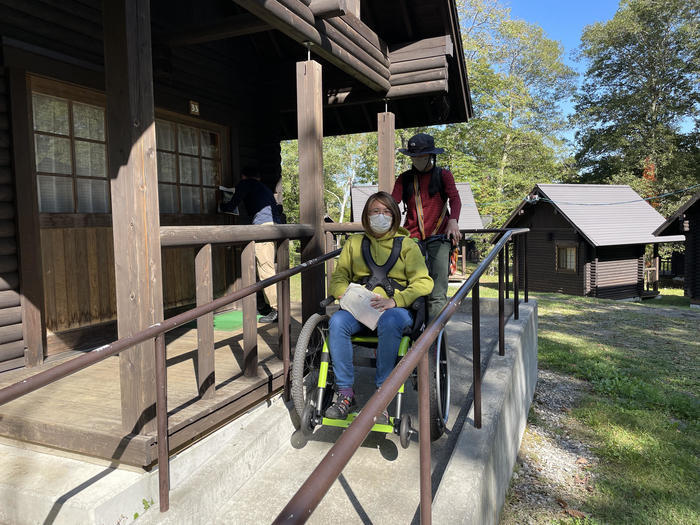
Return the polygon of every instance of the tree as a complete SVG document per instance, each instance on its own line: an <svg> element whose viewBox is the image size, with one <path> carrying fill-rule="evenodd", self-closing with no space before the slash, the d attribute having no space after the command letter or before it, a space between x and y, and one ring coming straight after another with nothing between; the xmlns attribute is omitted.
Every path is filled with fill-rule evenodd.
<svg viewBox="0 0 700 525"><path fill-rule="evenodd" d="M563 179L570 168L563 134L568 125L559 104L574 93L575 72L563 62L563 46L547 37L539 26L510 18L510 12L495 0L461 0L458 4L465 55L474 107L475 117L468 123L447 126L433 131L439 143L447 148L446 160L457 180L470 181L481 214L493 215L496 223L501 225L509 213L536 183Z"/></svg>
<svg viewBox="0 0 700 525"><path fill-rule="evenodd" d="M700 93L700 0L624 0L611 21L590 25L583 31L580 56L588 62L583 85L576 99L575 123L577 127L578 150L576 158L582 182L603 182L628 183L647 196L687 186L699 180L697 164L693 165L698 156Z"/></svg>

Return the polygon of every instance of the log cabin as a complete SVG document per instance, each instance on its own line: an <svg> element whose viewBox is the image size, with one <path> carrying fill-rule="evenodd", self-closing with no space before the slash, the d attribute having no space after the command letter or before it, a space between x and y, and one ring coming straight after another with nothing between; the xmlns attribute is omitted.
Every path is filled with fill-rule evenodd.
<svg viewBox="0 0 700 525"><path fill-rule="evenodd" d="M61 360L63 355L136 333L183 309L251 283L249 242L258 237L217 211L217 187L234 185L246 165L259 168L271 189L278 186L281 172L280 140L299 139L300 225L276 232L303 232L302 261L323 253L322 198L322 136L378 130L379 185L389 190L394 177L394 129L466 121L472 112L455 0L320 1L310 0L151 0L0 0L0 371L24 367L12 380ZM116 390L96 393L93 405L74 408L76 414L114 409L100 429L78 427L69 410L84 398L57 389L33 404L51 423L26 424L19 400L2 407L0 435L140 465L153 463L153 342L141 344L118 355ZM258 378L256 332L253 308L244 313L245 386L230 396L214 385L214 341L207 361L198 356L196 392L177 399L188 411L170 431L173 448L190 441L284 385L281 368L268 366L270 377ZM306 318L322 296L318 269L302 274L303 312Z"/></svg>
<svg viewBox="0 0 700 525"><path fill-rule="evenodd" d="M685 243L683 280L684 282L684 295L690 298L691 306L700 307L700 192L693 195L688 201L681 206L660 226L654 231L654 235L684 235Z"/></svg>
<svg viewBox="0 0 700 525"><path fill-rule="evenodd" d="M518 206L505 223L503 227L528 227L526 260L528 267L529 289L533 291L552 292L612 299L630 299L644 297L644 258L646 245L683 240L682 236L657 236L653 233L663 222L663 216L627 185L563 184L537 184L528 197ZM523 286L524 273L521 268L519 275Z"/></svg>

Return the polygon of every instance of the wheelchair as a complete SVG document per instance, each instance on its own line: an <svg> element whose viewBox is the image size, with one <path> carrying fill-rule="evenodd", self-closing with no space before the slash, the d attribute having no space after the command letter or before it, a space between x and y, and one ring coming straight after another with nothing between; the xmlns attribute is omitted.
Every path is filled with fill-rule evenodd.
<svg viewBox="0 0 700 525"><path fill-rule="evenodd" d="M313 314L302 327L294 353L291 375L291 394L296 411L300 419L300 430L309 436L318 425L347 428L359 412L350 413L345 420L324 418L325 411L332 403L335 386L328 343L329 317L325 310L335 300L332 296L322 301L318 312ZM449 414L450 398L450 370L449 357L443 328L429 350L429 378L430 432L431 440L435 441L444 433ZM391 434L398 434L401 446L408 449L411 437L415 431L411 426L411 417L402 411L402 402L406 387L405 382L396 394L395 413L389 416L389 424L375 424L370 431ZM398 349L397 362L409 351L412 344L423 332L427 310L425 298L419 298L411 308L414 320L413 325L405 330ZM355 335L351 339L352 345L375 348L378 340L376 333L367 331ZM417 391L417 375L415 369L411 376L413 389Z"/></svg>

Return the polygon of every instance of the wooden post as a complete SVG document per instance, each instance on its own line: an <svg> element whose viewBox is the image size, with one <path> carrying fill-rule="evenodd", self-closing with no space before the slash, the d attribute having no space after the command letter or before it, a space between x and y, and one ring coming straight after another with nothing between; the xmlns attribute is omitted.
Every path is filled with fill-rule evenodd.
<svg viewBox="0 0 700 525"><path fill-rule="evenodd" d="M391 193L394 185L395 177L395 117L394 113L388 112L378 113L378 187L379 191L385 191Z"/></svg>
<svg viewBox="0 0 700 525"><path fill-rule="evenodd" d="M10 69L10 98L12 115L16 117L12 119L13 163L16 192L18 241L20 268L22 323L23 336L25 347L25 363L27 367L37 366L43 362L46 345L45 304L43 285L43 277L37 189L37 182L34 173L34 157L31 153L32 132L29 126L29 93L25 70Z"/></svg>
<svg viewBox="0 0 700 525"><path fill-rule="evenodd" d="M325 295L326 297L330 295L331 280L332 274L334 270L334 259L329 259L326 263L326 291ZM325 232L325 249L326 253L331 252L335 247L334 240L334 236L332 232Z"/></svg>
<svg viewBox="0 0 700 525"><path fill-rule="evenodd" d="M278 340L279 350L282 356L284 371L284 398L287 402L290 398L289 372L290 368L291 323L290 300L290 283L288 278L278 283L278 292L277 296L278 304ZM277 250L277 269L278 273L289 269L289 241L286 240L279 243Z"/></svg>
<svg viewBox="0 0 700 525"><path fill-rule="evenodd" d="M161 253L159 233L159 211L151 45L150 2L146 0L111 0L103 3L104 50L107 109L108 157L112 209L118 329L119 337L125 337L163 320L163 304L161 276ZM148 433L156 431L155 406L156 401L154 343L150 340L120 354L120 374L123 428L128 432Z"/></svg>
<svg viewBox="0 0 700 525"><path fill-rule="evenodd" d="M242 299L243 321L243 344L244 362L243 373L247 376L257 376L257 305L256 294L251 294ZM242 251L241 256L241 274L242 288L255 284L256 278L255 243L249 242Z"/></svg>
<svg viewBox="0 0 700 525"><path fill-rule="evenodd" d="M197 359L197 381L199 395L203 398L212 398L215 394L215 364L214 341L213 312L197 318L197 336L198 340ZM199 249L195 257L195 270L196 302L197 306L205 305L213 300L212 253L212 244L206 244Z"/></svg>
<svg viewBox="0 0 700 525"><path fill-rule="evenodd" d="M653 253L655 273L655 278L653 284L653 291L658 293L659 285L659 277L660 273L659 262L659 246L656 242L653 246Z"/></svg>
<svg viewBox="0 0 700 525"><path fill-rule="evenodd" d="M322 68L318 62L308 60L303 62L298 62L296 67L299 168L299 184L300 222L314 226L315 233L312 238L302 244L301 258L302 263L323 254L324 239L323 222L323 160L322 156L323 116ZM324 281L324 265L320 265L302 273L301 281L302 287L302 317L304 322L318 309L318 305L323 298L324 288L318 284Z"/></svg>

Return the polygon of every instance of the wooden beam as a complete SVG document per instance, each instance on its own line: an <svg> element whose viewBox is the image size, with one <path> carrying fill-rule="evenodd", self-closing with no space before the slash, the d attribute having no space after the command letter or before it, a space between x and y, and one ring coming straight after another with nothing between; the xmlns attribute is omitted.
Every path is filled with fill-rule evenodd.
<svg viewBox="0 0 700 525"><path fill-rule="evenodd" d="M448 68L447 60L445 55L440 55L438 56L392 63L389 68L392 75L410 72L422 71L437 68Z"/></svg>
<svg viewBox="0 0 700 525"><path fill-rule="evenodd" d="M391 112L378 113L378 187L379 191L385 191L391 193L394 185L395 175L395 115Z"/></svg>
<svg viewBox="0 0 700 525"><path fill-rule="evenodd" d="M163 320L163 309L160 238L155 232L159 232L159 213L151 43L150 2L146 0L112 0L103 3L105 73L107 109L108 159L112 207L118 330L119 338L130 335ZM120 354L120 374L122 409L122 423L125 430L137 433L155 432L155 371L154 344L151 340Z"/></svg>
<svg viewBox="0 0 700 525"><path fill-rule="evenodd" d="M342 15L351 14L359 18L360 16L360 4L359 0L311 0L308 5L309 8L316 18L324 19L342 16Z"/></svg>
<svg viewBox="0 0 700 525"><path fill-rule="evenodd" d="M19 247L22 318L23 339L26 346L25 363L28 367L37 366L43 362L46 346L45 306L37 188L32 147L33 138L29 123L30 107L30 95L25 70L11 68L9 73L11 109L12 116L13 166L15 182L17 214L17 228Z"/></svg>
<svg viewBox="0 0 700 525"><path fill-rule="evenodd" d="M173 32L166 35L164 39L168 45L175 47L195 44L249 35L272 30L272 26L250 13L245 13L240 15L226 18L206 25L202 25L192 29L182 30Z"/></svg>
<svg viewBox="0 0 700 525"><path fill-rule="evenodd" d="M392 63L438 56L452 56L454 51L451 37L447 35L423 39L418 41L401 44L396 46L390 51L389 56Z"/></svg>
<svg viewBox="0 0 700 525"><path fill-rule="evenodd" d="M215 397L215 365L213 313L210 313L197 318L197 337L198 341L197 354L197 366L196 371L198 390L199 395L205 399ZM213 301L212 244L206 244L197 251L195 258L195 271L196 303L198 307Z"/></svg>
<svg viewBox="0 0 700 525"><path fill-rule="evenodd" d="M301 257L303 262L323 254L324 240L323 219L323 166L322 143L323 136L322 83L322 69L320 63L313 61L297 62L296 73L298 120L299 178L300 222L311 225L315 231L313 237L302 245ZM323 298L323 286L318 284L324 281L323 264L302 273L302 316L304 322L318 309L318 305Z"/></svg>
<svg viewBox="0 0 700 525"><path fill-rule="evenodd" d="M293 39L300 43L309 42L313 52L364 84L374 91L383 92L389 89L388 76L383 76L380 72L384 66L365 53L361 61L340 43L326 33L328 27L327 22L320 20L316 23L312 14L305 5L297 0L233 0L238 4Z"/></svg>

